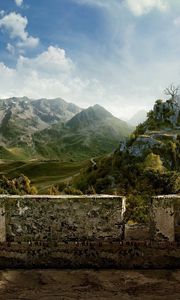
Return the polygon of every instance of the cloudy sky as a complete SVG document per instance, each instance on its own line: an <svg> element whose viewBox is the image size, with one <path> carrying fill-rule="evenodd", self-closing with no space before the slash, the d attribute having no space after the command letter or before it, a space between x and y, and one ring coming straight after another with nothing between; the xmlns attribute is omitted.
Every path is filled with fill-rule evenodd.
<svg viewBox="0 0 180 300"><path fill-rule="evenodd" d="M171 83L180 84L180 0L175 0L45 0L0 0L0 98L15 96L27 96L31 98L50 98L61 97L68 101L73 102L83 107L87 107L96 103L102 105L117 116L126 119L142 108L149 109L157 98L164 97L162 91Z"/></svg>

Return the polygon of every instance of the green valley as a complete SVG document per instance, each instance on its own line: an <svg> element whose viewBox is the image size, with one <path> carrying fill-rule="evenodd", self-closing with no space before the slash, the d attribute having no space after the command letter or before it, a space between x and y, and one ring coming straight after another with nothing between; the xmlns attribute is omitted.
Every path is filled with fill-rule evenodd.
<svg viewBox="0 0 180 300"><path fill-rule="evenodd" d="M67 180L67 181L71 179L71 177L79 173L81 168L83 167L86 162L71 162L49 161L39 161L35 160L29 161L5 161L5 160L0 163L0 176L4 175L10 179L17 178L23 174L29 178L31 182L37 189L39 194L44 194L49 193L49 190L52 185L57 184L62 181Z"/></svg>

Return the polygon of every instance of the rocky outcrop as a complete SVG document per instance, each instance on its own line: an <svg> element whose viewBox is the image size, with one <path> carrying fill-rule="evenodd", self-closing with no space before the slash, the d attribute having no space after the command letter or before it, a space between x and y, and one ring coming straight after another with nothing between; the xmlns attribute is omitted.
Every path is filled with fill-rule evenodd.
<svg viewBox="0 0 180 300"><path fill-rule="evenodd" d="M162 147L162 143L159 141L153 138L152 136L142 135L143 136L139 136L136 140L132 145L132 146L128 148L128 151L130 155L137 156L142 156L146 151L157 147L157 148Z"/></svg>
<svg viewBox="0 0 180 300"><path fill-rule="evenodd" d="M176 160L180 157L180 106L178 102L174 100L168 100L164 102L161 100L157 100L154 106L153 110L148 113L148 117L146 121L138 126L137 127L133 135L129 140L123 141L120 145L120 152L127 153L132 156L142 158L146 156L150 152L160 155L161 159L165 162L166 166L171 167L176 164Z"/></svg>
<svg viewBox="0 0 180 300"><path fill-rule="evenodd" d="M180 126L180 107L177 101L172 100L168 100L165 102L160 101L162 100L158 100L155 105L154 108L153 113L154 111L154 116L155 120L157 120L162 123L162 124L167 122L167 126L168 124L174 127Z"/></svg>

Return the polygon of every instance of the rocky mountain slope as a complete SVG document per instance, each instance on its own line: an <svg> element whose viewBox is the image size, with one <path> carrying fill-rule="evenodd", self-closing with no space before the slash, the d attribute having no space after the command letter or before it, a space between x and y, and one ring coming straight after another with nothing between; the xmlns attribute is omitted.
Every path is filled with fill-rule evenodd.
<svg viewBox="0 0 180 300"><path fill-rule="evenodd" d="M105 152L112 151L122 137L126 136L131 132L131 127L113 116L103 108L97 105L84 111L74 104L68 103L61 98L53 99L47 99L31 100L25 97L19 98L15 98L0 100L0 158L13 159L39 158L56 159L75 157L86 157L89 155L100 154Z"/></svg>
<svg viewBox="0 0 180 300"><path fill-rule="evenodd" d="M32 145L32 134L37 131L40 131L51 126L53 124L60 122L65 122L72 118L76 114L82 110L79 107L73 104L65 102L64 100L59 98L50 100L44 99L37 100L33 101L25 97L21 98L14 98L16 97L4 100L0 100L0 127L1 145L10 146L17 146L23 144Z"/></svg>

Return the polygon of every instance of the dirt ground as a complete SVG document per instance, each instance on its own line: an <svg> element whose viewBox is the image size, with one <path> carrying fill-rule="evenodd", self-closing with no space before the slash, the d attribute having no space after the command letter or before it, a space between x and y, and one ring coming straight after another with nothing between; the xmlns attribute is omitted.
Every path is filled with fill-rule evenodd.
<svg viewBox="0 0 180 300"><path fill-rule="evenodd" d="M68 300L75 299L92 300L96 299L101 300L115 300L113 299L122 300L153 300L166 299L170 300L175 299L180 300L180 270L171 271L167 270L126 271L122 270L101 270L97 271L93 270L2 270L0 273L0 300L13 300L17 299L26 300L37 300L41 299L46 300Z"/></svg>

